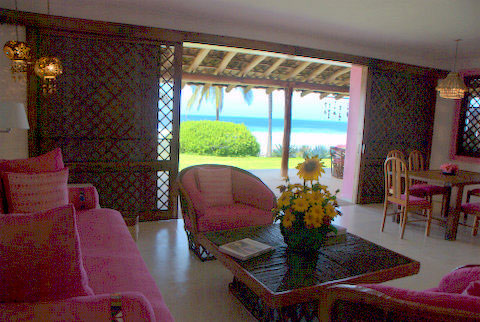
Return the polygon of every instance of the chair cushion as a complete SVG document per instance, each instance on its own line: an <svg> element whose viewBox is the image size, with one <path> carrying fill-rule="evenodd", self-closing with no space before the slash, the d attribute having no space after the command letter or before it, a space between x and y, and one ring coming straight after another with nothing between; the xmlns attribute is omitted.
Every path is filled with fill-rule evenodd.
<svg viewBox="0 0 480 322"><path fill-rule="evenodd" d="M208 231L212 231L237 228L242 227L272 224L272 215L271 210L263 210L241 203L235 203L231 205L212 207L206 207L204 215L198 218L198 230L201 232Z"/></svg>
<svg viewBox="0 0 480 322"><path fill-rule="evenodd" d="M77 296L94 295L88 284L88 278L83 266L78 234L75 217L75 211L72 205L68 205L43 212L31 214L9 214L0 216L0 302L23 302L44 301L69 298Z"/></svg>
<svg viewBox="0 0 480 322"><path fill-rule="evenodd" d="M475 296L480 297L480 280L476 281L474 281L470 283L467 287L462 293L464 295Z"/></svg>
<svg viewBox="0 0 480 322"><path fill-rule="evenodd" d="M469 285L473 281L480 280L480 266L476 266L472 267L466 267L457 269L445 275L440 281L438 287L439 292L453 293L462 293Z"/></svg>
<svg viewBox="0 0 480 322"><path fill-rule="evenodd" d="M413 185L409 187L410 194L419 197L431 196L436 195L442 195L448 192L448 188L446 187L438 186L431 184L422 183L418 183Z"/></svg>
<svg viewBox="0 0 480 322"><path fill-rule="evenodd" d="M233 204L232 181L232 172L230 168L216 167L199 167L197 170L197 177L199 185L199 189L201 192L205 206L209 207L229 205Z"/></svg>
<svg viewBox="0 0 480 322"><path fill-rule="evenodd" d="M409 197L409 201L408 202L410 206L422 207L427 208L425 207L430 207L430 205L429 201L423 198L418 197L410 195ZM402 193L401 198L402 200L406 200L406 196L403 194Z"/></svg>
<svg viewBox="0 0 480 322"><path fill-rule="evenodd" d="M480 216L480 203L465 203L467 204L462 204L461 209L461 211L469 214L473 214L478 213Z"/></svg>
<svg viewBox="0 0 480 322"><path fill-rule="evenodd" d="M55 172L33 173L22 173L6 172L2 173L2 177L4 184L9 213L30 213L50 209L68 204L68 191L67 187L68 175L68 168L63 169Z"/></svg>

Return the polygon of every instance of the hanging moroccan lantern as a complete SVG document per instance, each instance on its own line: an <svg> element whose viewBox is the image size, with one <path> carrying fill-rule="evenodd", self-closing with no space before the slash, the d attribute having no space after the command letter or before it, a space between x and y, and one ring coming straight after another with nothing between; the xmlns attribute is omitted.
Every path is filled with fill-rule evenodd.
<svg viewBox="0 0 480 322"><path fill-rule="evenodd" d="M27 71L28 63L30 59L30 49L28 45L24 42L12 40L6 42L3 48L5 54L12 62L11 70L13 74L14 73L20 72L22 73Z"/></svg>
<svg viewBox="0 0 480 322"><path fill-rule="evenodd" d="M57 86L56 81L56 77L62 74L63 68L61 62L58 58L54 57L42 57L36 61L34 68L35 74L42 79L42 87L44 95L51 94L56 92Z"/></svg>

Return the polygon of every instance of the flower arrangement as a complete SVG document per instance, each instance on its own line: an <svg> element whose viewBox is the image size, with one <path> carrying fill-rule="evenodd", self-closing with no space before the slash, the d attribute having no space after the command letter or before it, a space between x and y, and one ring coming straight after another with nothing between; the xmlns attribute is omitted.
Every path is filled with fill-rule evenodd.
<svg viewBox="0 0 480 322"><path fill-rule="evenodd" d="M333 195L328 191L327 186L321 185L318 181L324 171L322 162L316 156L309 158L307 157L304 162L297 165L298 172L298 176L304 180L304 184L289 184L289 178L285 178L285 184L278 187L281 193L277 201L277 205L273 210L275 220L280 220L280 228L285 241L290 249L302 251L317 250L322 244L327 234L332 231L336 233L336 229L331 224L331 220L340 214L335 208L337 205L336 196L338 189Z"/></svg>
<svg viewBox="0 0 480 322"><path fill-rule="evenodd" d="M458 167L456 164L452 163L445 163L440 166L440 168L444 174L454 174L458 171Z"/></svg>

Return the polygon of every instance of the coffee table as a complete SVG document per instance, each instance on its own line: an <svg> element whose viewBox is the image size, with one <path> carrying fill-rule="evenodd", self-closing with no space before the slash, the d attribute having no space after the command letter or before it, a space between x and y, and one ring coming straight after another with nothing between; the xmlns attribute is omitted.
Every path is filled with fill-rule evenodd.
<svg viewBox="0 0 480 322"><path fill-rule="evenodd" d="M378 283L398 278L417 274L421 263L349 233L341 243L335 237L333 243L320 249L317 256L310 258L287 251L278 223L266 226L248 227L230 230L217 231L200 234L199 240L205 248L233 273L234 279L229 286L230 291L237 297L256 318L262 321L290 320L295 321L304 319L308 321L317 319L317 306L323 290L332 285L342 283L352 284L367 283ZM236 259L219 251L220 245L247 237L276 247L273 251L245 261Z"/></svg>

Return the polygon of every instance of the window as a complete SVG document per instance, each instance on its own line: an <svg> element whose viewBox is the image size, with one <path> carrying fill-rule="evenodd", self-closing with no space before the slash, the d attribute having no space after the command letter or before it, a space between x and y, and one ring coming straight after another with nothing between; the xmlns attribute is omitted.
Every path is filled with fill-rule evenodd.
<svg viewBox="0 0 480 322"><path fill-rule="evenodd" d="M470 76L465 76L464 79L465 83L469 90L462 101L460 106L457 138L456 155L468 157L480 158L480 75L474 75Z"/></svg>

